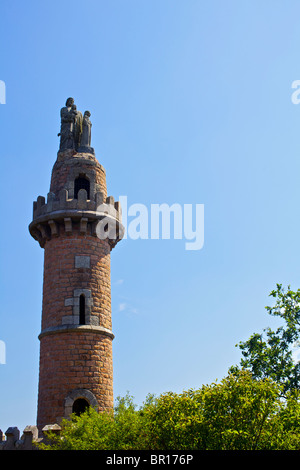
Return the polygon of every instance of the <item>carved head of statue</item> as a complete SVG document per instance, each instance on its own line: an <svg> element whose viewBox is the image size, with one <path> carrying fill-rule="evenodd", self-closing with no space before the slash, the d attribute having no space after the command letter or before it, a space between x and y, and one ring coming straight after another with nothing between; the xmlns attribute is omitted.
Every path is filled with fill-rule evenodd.
<svg viewBox="0 0 300 470"><path fill-rule="evenodd" d="M74 103L74 98L70 97L66 100L66 105L67 107L71 107Z"/></svg>
<svg viewBox="0 0 300 470"><path fill-rule="evenodd" d="M90 117L91 115L90 111L85 111L84 114L84 116Z"/></svg>

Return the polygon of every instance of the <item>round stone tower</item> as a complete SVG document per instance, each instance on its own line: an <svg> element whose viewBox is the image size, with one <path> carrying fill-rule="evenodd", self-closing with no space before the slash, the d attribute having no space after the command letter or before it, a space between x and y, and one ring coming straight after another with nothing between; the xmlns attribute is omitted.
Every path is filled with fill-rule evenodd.
<svg viewBox="0 0 300 470"><path fill-rule="evenodd" d="M57 423L74 412L79 413L91 405L99 411L113 408L113 374L112 343L113 339L111 313L110 252L122 237L124 232L121 220L121 209L119 203L114 201L114 197L107 197L106 177L104 168L97 160L91 147L81 145L68 135L67 145L61 136L61 145L52 172L50 191L46 199L40 195L33 206L33 220L29 226L30 233L44 249L43 301L40 340L40 356L37 425L40 430L46 425ZM69 127L65 133L74 131Z"/></svg>

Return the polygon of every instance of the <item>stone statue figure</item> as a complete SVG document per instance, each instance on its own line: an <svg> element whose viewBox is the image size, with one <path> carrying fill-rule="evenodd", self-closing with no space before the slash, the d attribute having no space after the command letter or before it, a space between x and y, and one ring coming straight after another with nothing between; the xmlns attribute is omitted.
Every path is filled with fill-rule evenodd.
<svg viewBox="0 0 300 470"><path fill-rule="evenodd" d="M73 98L68 98L65 107L61 108L60 114L61 118L61 127L59 135L60 137L60 145L59 152L63 151L67 149L73 149L77 151L94 153L94 149L90 147L91 143L91 127L92 125L89 119L91 113L87 110L82 117L82 112L78 111Z"/></svg>
<svg viewBox="0 0 300 470"><path fill-rule="evenodd" d="M81 139L81 146L90 147L91 143L91 128L92 124L89 118L91 115L92 114L88 111L85 111L83 118L82 134Z"/></svg>
<svg viewBox="0 0 300 470"><path fill-rule="evenodd" d="M62 108L60 112L61 120L61 126L60 133L57 135L60 136L60 151L67 149L71 149L75 148L74 133L74 127L76 112L77 111L74 107L74 98L68 98L65 107Z"/></svg>
<svg viewBox="0 0 300 470"><path fill-rule="evenodd" d="M91 114L90 111L85 111L84 114L82 124L82 131L80 145L78 152L81 152L94 153L94 149L91 146L91 130L92 124L89 118L90 118Z"/></svg>
<svg viewBox="0 0 300 470"><path fill-rule="evenodd" d="M81 112L79 111L77 111L77 109L75 105L73 105L73 106L77 112L75 117L74 128L74 139L75 149L77 150L80 144L81 137L82 131L82 127L83 117Z"/></svg>
<svg viewBox="0 0 300 470"><path fill-rule="evenodd" d="M68 149L77 149L79 145L81 136L82 128L82 119L83 121L82 112L78 111L73 98L68 98L65 107L62 108L60 112L61 120L61 126L60 133L57 135L60 136L60 146L59 150L62 151Z"/></svg>

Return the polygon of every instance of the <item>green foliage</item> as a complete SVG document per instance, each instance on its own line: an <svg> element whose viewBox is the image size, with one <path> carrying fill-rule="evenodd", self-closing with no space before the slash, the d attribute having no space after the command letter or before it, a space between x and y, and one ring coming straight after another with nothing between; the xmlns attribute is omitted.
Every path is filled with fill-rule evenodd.
<svg viewBox="0 0 300 470"><path fill-rule="evenodd" d="M236 374L231 374L220 382L205 386L196 391L190 390L179 395L172 393L162 395L148 411L152 442L152 448L162 449L237 450L273 449L280 446L284 447L289 430L283 427L280 432L281 437L277 436L278 426L282 424L276 417L287 407L280 400L280 386L267 379L258 381L253 379L249 371L238 371ZM297 442L300 447L300 432L297 431ZM300 410L298 403L295 409ZM277 428L273 427L276 421ZM273 441L275 435L277 440ZM297 444L293 441L293 445Z"/></svg>
<svg viewBox="0 0 300 470"><path fill-rule="evenodd" d="M281 387L270 379L255 380L249 371L241 370L228 374L221 382L203 386L198 390L189 390L179 394L169 392L156 397L148 396L143 406L137 409L129 395L123 398L118 398L114 413L98 413L91 408L80 416L64 421L62 432L59 438L53 438L52 446L42 446L47 449L103 449L118 450L122 449L179 450L237 450L300 449L300 405L295 395L288 395L285 401L280 400Z"/></svg>
<svg viewBox="0 0 300 470"><path fill-rule="evenodd" d="M127 394L124 398L118 397L114 412L106 412L98 413L93 408L89 408L79 416L72 415L70 420L63 420L61 424L63 433L59 436L49 433L47 434L51 441L51 445L40 444L40 448L46 450L50 449L59 450L96 450L100 449L105 450L133 449L139 447L143 436L142 419L140 419L139 412L136 412L132 397Z"/></svg>
<svg viewBox="0 0 300 470"><path fill-rule="evenodd" d="M300 364L293 361L293 347L299 343L300 327L300 290L294 292L289 289L285 292L281 284L277 284L277 288L269 294L277 300L273 307L266 307L267 311L272 316L280 317L283 321L283 325L279 327L274 331L270 328L264 329L262 334L254 333L247 341L238 343L242 353L243 357L241 361L241 367L250 370L255 378L263 379L267 377L272 379L283 386L283 394L285 397L288 392L297 392L300 385Z"/></svg>

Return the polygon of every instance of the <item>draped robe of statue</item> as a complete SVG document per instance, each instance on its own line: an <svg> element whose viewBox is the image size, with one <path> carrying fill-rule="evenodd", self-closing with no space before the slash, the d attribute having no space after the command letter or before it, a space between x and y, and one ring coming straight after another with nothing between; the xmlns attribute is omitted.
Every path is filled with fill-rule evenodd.
<svg viewBox="0 0 300 470"><path fill-rule="evenodd" d="M73 107L73 103L68 99L66 105L66 106L62 108L60 113L61 117L61 129L59 134L60 138L60 151L67 149L75 149L74 128L75 120L77 112Z"/></svg>
<svg viewBox="0 0 300 470"><path fill-rule="evenodd" d="M82 129L83 117L81 112L79 111L77 111L74 124L74 141L75 149L77 150L80 144L81 139Z"/></svg>
<svg viewBox="0 0 300 470"><path fill-rule="evenodd" d="M90 147L91 145L91 130L92 124L89 118L90 114L91 115L89 111L86 111L83 116L82 129L81 141L80 146L83 147Z"/></svg>

